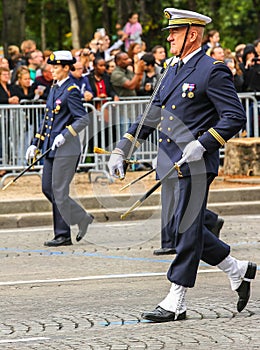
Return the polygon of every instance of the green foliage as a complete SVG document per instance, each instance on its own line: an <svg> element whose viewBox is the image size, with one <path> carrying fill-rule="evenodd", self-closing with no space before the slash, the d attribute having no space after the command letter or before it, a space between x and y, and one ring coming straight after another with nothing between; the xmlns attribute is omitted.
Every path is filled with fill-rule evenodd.
<svg viewBox="0 0 260 350"><path fill-rule="evenodd" d="M233 49L239 43L248 43L260 36L259 15L260 17L260 0L173 0L169 2L168 0L144 0L140 1L134 0L131 3L121 0L123 12L127 8L134 8L138 10L143 28L143 38L147 43L148 49L159 43L162 44L166 42L167 33L162 33L160 29L168 23L163 14L164 7L173 7L187 9L191 9L208 15L213 18L213 22L207 26L207 30L216 29L220 32L221 40L221 44L225 47ZM71 32L68 2L63 0L27 0L26 15L26 38L30 38L35 40L38 47L41 47L41 21L44 20L46 33L46 48L53 50L65 48L72 49L71 37L67 35ZM78 8L81 32L81 37L82 45L89 41L98 27L109 26L106 30L110 34L115 34L115 25L118 21L119 15L125 17L126 13L120 14L118 9L115 4L119 4L119 0L76 0ZM108 9L108 13L103 13L104 4L107 4ZM140 12L141 6L141 2L145 9L144 13ZM1 18L0 26L2 29L3 21ZM2 6L0 2L0 13L2 13ZM108 22L104 22L104 17L108 18ZM20 23L18 19L13 23Z"/></svg>
<svg viewBox="0 0 260 350"><path fill-rule="evenodd" d="M61 0L43 0L39 1L35 0L30 0L27 5L26 12L26 37L34 39L36 42L38 47L41 47L41 22L43 15L45 19L46 35L46 45L48 49L55 50L63 48L71 49L71 42L69 43L66 36L67 33L70 32L70 20L67 1ZM43 4L43 14L41 8L41 4Z"/></svg>
<svg viewBox="0 0 260 350"><path fill-rule="evenodd" d="M221 37L221 42L224 47L234 49L237 44L242 43L247 43L252 41L257 38L257 23L258 19L251 0L234 0L227 2L222 0L222 4L218 11L218 19L216 23L219 27L215 27L220 31Z"/></svg>

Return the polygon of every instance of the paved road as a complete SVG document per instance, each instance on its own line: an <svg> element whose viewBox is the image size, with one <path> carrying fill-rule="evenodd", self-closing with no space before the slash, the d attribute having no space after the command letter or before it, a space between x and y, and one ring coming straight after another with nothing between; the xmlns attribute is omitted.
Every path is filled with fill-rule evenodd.
<svg viewBox="0 0 260 350"><path fill-rule="evenodd" d="M180 349L260 349L260 278L254 280L251 300L246 308L240 315L236 311L237 294L230 290L227 278L215 268L201 264L195 288L189 290L187 294L188 320L161 324L157 324L141 321L140 316L142 311L152 309L168 293L169 285L165 273L171 261L171 256L159 257L152 256L153 249L159 247L160 237L160 224L158 219L154 218L150 220L120 223L94 223L89 230L88 239L72 246L52 249L42 246L43 241L52 238L52 227L46 227L10 230L0 230L1 245L0 250L1 267L0 288L0 349L38 350L53 349L65 350L72 349L152 350L163 349L171 350ZM225 216L225 224L222 231L222 238L232 245L232 254L237 257L254 261L260 265L260 216Z"/></svg>

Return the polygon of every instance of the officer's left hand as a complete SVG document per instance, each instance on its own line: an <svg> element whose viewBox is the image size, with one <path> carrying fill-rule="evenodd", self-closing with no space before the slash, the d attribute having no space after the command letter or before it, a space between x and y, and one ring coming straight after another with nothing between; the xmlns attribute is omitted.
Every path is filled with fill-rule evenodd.
<svg viewBox="0 0 260 350"><path fill-rule="evenodd" d="M28 162L35 157L37 149L38 148L34 145L30 145L27 149L26 153L26 157L25 155L27 162Z"/></svg>
<svg viewBox="0 0 260 350"><path fill-rule="evenodd" d="M124 157L125 159L124 153L121 149L117 148L111 153L111 154L110 158L108 162L108 166L111 177L112 176L117 178L124 179L125 175L124 170Z"/></svg>
<svg viewBox="0 0 260 350"><path fill-rule="evenodd" d="M53 143L51 147L52 150L55 150L56 146L58 148L64 144L65 143L65 139L63 135L61 134L60 134L56 136Z"/></svg>
<svg viewBox="0 0 260 350"><path fill-rule="evenodd" d="M183 161L188 162L198 161L202 159L203 155L206 150L203 146L198 140L193 140L195 141L192 141L188 144L186 146L183 151L182 158Z"/></svg>

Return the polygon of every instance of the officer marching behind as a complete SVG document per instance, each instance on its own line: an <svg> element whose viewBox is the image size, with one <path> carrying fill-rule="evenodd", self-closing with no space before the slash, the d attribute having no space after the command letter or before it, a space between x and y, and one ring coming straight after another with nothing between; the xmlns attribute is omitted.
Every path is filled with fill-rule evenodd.
<svg viewBox="0 0 260 350"><path fill-rule="evenodd" d="M45 118L39 130L26 152L26 157L27 161L34 157L39 148L44 152L51 148L44 160L42 179L42 191L47 198L52 204L54 232L54 238L44 243L45 246L54 247L65 245L72 245L70 225L78 225L79 230L76 239L79 242L85 235L89 225L93 220L93 216L87 212L69 196L69 188L77 167L81 151L79 132L85 128L89 123L89 117L82 103L79 88L73 84L69 77L70 70L74 70L73 64L77 61L72 55L70 51L63 50L53 52L48 59L47 63L52 65L52 70L53 78L56 83L52 88L47 98Z"/></svg>
<svg viewBox="0 0 260 350"><path fill-rule="evenodd" d="M255 263L238 260L230 255L230 246L214 235L205 224L205 215L209 186L218 174L219 160L219 148L242 129L246 122L245 112L237 95L230 70L223 62L216 61L204 53L201 48L204 27L212 20L208 17L191 11L168 8L164 11L169 25L163 29L170 30L167 39L171 46L171 53L179 58L178 63L170 64L144 121L141 116L132 124L111 155L108 164L111 175L124 177L124 160L130 158L132 149L136 149L158 126L159 130L159 141L157 167L157 177L163 181L169 204L173 209L173 215L171 219L171 228L175 243L176 255L169 268L167 277L171 284L169 293L157 306L154 310L142 313L142 318L156 322L165 322L185 319L187 310L185 299L187 289L194 287L200 260L225 272L229 278L232 290L238 293L237 311L241 312L249 302L251 281L255 278L257 267ZM177 167L178 171L173 172Z"/></svg>

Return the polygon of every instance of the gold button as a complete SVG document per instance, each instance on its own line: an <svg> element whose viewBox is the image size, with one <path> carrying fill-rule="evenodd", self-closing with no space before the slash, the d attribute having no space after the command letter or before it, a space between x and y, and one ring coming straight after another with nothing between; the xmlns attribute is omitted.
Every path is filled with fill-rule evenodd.
<svg viewBox="0 0 260 350"><path fill-rule="evenodd" d="M168 138L167 137L167 142L170 143L172 141Z"/></svg>
<svg viewBox="0 0 260 350"><path fill-rule="evenodd" d="M162 131L162 127L161 128L160 126L159 131Z"/></svg>
<svg viewBox="0 0 260 350"><path fill-rule="evenodd" d="M169 131L171 131L171 128L169 127L166 129Z"/></svg>
<svg viewBox="0 0 260 350"><path fill-rule="evenodd" d="M50 124L49 129L52 129L52 126Z"/></svg>
<svg viewBox="0 0 260 350"><path fill-rule="evenodd" d="M162 115L161 120L164 120L164 117Z"/></svg>
<svg viewBox="0 0 260 350"><path fill-rule="evenodd" d="M50 137L50 134L47 134L47 137Z"/></svg>
<svg viewBox="0 0 260 350"><path fill-rule="evenodd" d="M49 118L47 115L45 119L48 120Z"/></svg>
<svg viewBox="0 0 260 350"><path fill-rule="evenodd" d="M45 124L45 128L48 128L48 124Z"/></svg>
<svg viewBox="0 0 260 350"><path fill-rule="evenodd" d="M44 133L44 136L48 135L46 134L48 133Z"/></svg>
<svg viewBox="0 0 260 350"><path fill-rule="evenodd" d="M49 108L46 108L46 112L50 111L49 110Z"/></svg>
<svg viewBox="0 0 260 350"><path fill-rule="evenodd" d="M49 119L52 121L55 119L53 118Z"/></svg>
<svg viewBox="0 0 260 350"><path fill-rule="evenodd" d="M172 108L173 110L176 109L176 105L172 105Z"/></svg>
<svg viewBox="0 0 260 350"><path fill-rule="evenodd" d="M159 140L160 144L162 141L161 137Z"/></svg>
<svg viewBox="0 0 260 350"><path fill-rule="evenodd" d="M172 121L174 118L173 116L170 116L169 119L170 120Z"/></svg>
<svg viewBox="0 0 260 350"><path fill-rule="evenodd" d="M161 105L163 106L160 108L164 109L165 107L165 105Z"/></svg>

